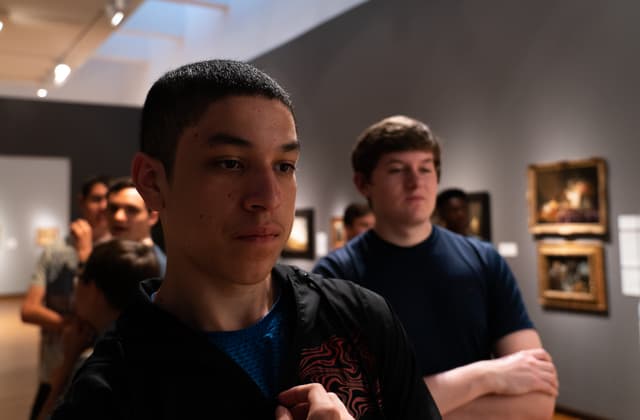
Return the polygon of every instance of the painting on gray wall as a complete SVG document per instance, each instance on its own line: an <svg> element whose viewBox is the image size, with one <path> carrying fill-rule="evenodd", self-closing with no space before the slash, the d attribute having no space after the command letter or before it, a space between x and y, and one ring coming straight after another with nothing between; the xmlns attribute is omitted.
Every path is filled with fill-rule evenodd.
<svg viewBox="0 0 640 420"><path fill-rule="evenodd" d="M315 252L314 213L313 209L297 209L295 215L291 233L286 243L282 253L283 258L315 259Z"/></svg>
<svg viewBox="0 0 640 420"><path fill-rule="evenodd" d="M477 237L485 241L490 242L491 240L491 228L490 205L490 197L488 192L473 192L468 193L469 207L469 229L468 227L469 234Z"/></svg>
<svg viewBox="0 0 640 420"><path fill-rule="evenodd" d="M529 228L532 234L553 234L564 235L587 234L603 235L607 233L607 211L606 166L604 159L598 158L529 165L528 170L528 187L527 196L529 204Z"/></svg>
<svg viewBox="0 0 640 420"><path fill-rule="evenodd" d="M543 307L583 311L606 312L607 308L603 260L603 248L601 243L564 241L560 242L540 242L538 246L539 302Z"/></svg>

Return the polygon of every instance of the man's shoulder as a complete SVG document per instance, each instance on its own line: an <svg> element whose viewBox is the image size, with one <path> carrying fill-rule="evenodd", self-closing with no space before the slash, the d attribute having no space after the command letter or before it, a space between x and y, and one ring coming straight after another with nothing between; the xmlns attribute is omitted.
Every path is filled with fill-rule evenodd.
<svg viewBox="0 0 640 420"><path fill-rule="evenodd" d="M374 312L378 313L386 311L387 303L382 296L349 280L339 279L326 276L321 273L314 272L310 273L297 267L278 265L278 269L282 272L288 273L294 292L305 311L324 310L329 309L341 312L354 314L358 313L365 315Z"/></svg>
<svg viewBox="0 0 640 420"><path fill-rule="evenodd" d="M318 260L312 271L315 273L321 274L327 277L359 281L359 275L362 271L368 248L367 234L365 233L348 242L344 246L333 251Z"/></svg>
<svg viewBox="0 0 640 420"><path fill-rule="evenodd" d="M485 259L488 257L492 257L497 254L492 244L473 237L464 236L450 231L442 227L434 226L434 231L438 238L436 247L441 250L446 250L450 252L458 253L466 255L476 255Z"/></svg>

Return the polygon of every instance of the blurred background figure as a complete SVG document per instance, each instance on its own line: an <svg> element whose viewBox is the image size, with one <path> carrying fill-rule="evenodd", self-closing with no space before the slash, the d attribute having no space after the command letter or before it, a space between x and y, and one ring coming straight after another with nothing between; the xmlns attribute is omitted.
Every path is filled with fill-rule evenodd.
<svg viewBox="0 0 640 420"><path fill-rule="evenodd" d="M31 280L31 284L21 308L21 317L23 322L39 325L42 329L39 368L39 386L33 405L30 419L36 418L49 392L52 371L62 360L62 331L70 316L73 291L73 282L78 265L86 261L94 244L107 240L110 236L107 229L106 210L107 203L106 199L110 178L105 176L98 176L89 179L83 183L79 198L80 219L73 221L70 226L70 234L65 243L57 243L45 248L38 262Z"/></svg>
<svg viewBox="0 0 640 420"><path fill-rule="evenodd" d="M436 205L437 217L440 224L447 229L451 231L465 236L469 236L469 225L470 221L469 212L469 203L467 194L463 190L456 188L442 190L437 196Z"/></svg>
<svg viewBox="0 0 640 420"><path fill-rule="evenodd" d="M359 203L352 203L346 207L343 217L343 220L347 242L362 233L372 228L375 224L375 217L371 209L367 204Z"/></svg>
<svg viewBox="0 0 640 420"><path fill-rule="evenodd" d="M160 277L160 266L153 248L138 241L114 239L95 246L83 270L81 270L75 290L75 318L63 330L63 359L60 365L53 371L51 379L51 390L38 418L45 419L55 406L58 398L62 396L73 373L86 358L85 352L90 345L95 334L101 335L111 326L134 297L141 281L150 278Z"/></svg>

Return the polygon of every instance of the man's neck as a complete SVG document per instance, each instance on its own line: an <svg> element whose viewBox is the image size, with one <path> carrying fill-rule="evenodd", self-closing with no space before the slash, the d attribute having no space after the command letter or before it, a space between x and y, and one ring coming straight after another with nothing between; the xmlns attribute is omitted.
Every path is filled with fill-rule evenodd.
<svg viewBox="0 0 640 420"><path fill-rule="evenodd" d="M139 241L143 244L151 247L155 244L150 236Z"/></svg>
<svg viewBox="0 0 640 420"><path fill-rule="evenodd" d="M433 227L430 221L416 225L403 225L392 223L385 223L385 221L377 219L374 231L384 240L398 246L404 247L408 247L416 245L426 240L432 233Z"/></svg>
<svg viewBox="0 0 640 420"><path fill-rule="evenodd" d="M249 327L264 317L272 307L276 296L276 291L270 273L265 276L263 281L253 284L239 284L226 280L220 280L198 276L195 272L190 275L180 270L180 276L175 276L171 270L174 266L168 265L167 274L156 296L154 303L176 316L188 325L203 331L234 331Z"/></svg>
<svg viewBox="0 0 640 420"><path fill-rule="evenodd" d="M105 242L111 239L112 235L107 231L102 232L102 233L94 231L93 238L92 236L93 244L96 245Z"/></svg>

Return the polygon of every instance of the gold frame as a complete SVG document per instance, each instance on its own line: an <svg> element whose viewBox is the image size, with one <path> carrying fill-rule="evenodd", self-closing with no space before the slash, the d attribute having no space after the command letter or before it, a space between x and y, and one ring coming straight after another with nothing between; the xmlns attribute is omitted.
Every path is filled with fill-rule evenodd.
<svg viewBox="0 0 640 420"><path fill-rule="evenodd" d="M600 158L589 159L541 164L533 164L528 166L528 186L527 197L529 208L529 229L532 234L550 234L567 235L586 234L605 235L607 231L607 221L606 164L604 159ZM565 187L563 194L569 190L569 184L576 180L582 183L583 187L592 189L590 197L596 204L594 209L579 206L572 209L560 209L565 212L572 212L579 217L586 217L587 212L591 211L592 215L597 214L596 220L584 222L545 221L542 215L545 211L545 207L551 208L569 205L570 201L567 196L561 197L565 200L559 203L556 199L560 185ZM549 184L555 184L555 191L543 190L542 176ZM585 179L586 174L592 177L589 181L594 181L598 185L593 185ZM578 174L582 172L583 178L571 178L574 174ZM592 175L595 169L595 176Z"/></svg>
<svg viewBox="0 0 640 420"><path fill-rule="evenodd" d="M598 312L604 312L608 310L606 298L604 267L604 250L601 243L563 241L561 242L538 242L539 303L545 307ZM562 290L552 284L550 261L554 258L560 263L564 257L568 258L585 259L588 267L588 290L584 291L568 290ZM583 286L584 282L580 280L573 284Z"/></svg>

